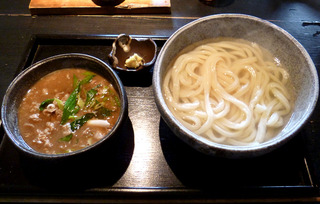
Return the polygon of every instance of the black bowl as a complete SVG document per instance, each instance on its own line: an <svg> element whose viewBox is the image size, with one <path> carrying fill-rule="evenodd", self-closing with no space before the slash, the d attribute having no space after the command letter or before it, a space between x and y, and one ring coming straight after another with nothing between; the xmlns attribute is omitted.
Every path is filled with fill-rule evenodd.
<svg viewBox="0 0 320 204"><path fill-rule="evenodd" d="M122 3L124 0L92 0L94 3L100 6L115 6Z"/></svg>
<svg viewBox="0 0 320 204"><path fill-rule="evenodd" d="M3 99L1 114L3 126L7 135L18 149L30 156L41 158L64 158L88 152L101 146L111 138L116 135L117 135L118 131L127 118L128 114L128 103L126 93L123 85L119 78L109 65L97 58L83 54L72 53L68 54L62 54L47 58L32 65L19 74L11 83L8 88ZM119 117L114 127L106 136L96 143L82 149L73 152L60 154L48 154L40 153L34 150L25 142L20 134L18 123L18 108L24 96L34 83L44 76L56 70L63 69L66 68L82 68L96 73L102 76L112 83L119 96L121 105L121 109Z"/></svg>

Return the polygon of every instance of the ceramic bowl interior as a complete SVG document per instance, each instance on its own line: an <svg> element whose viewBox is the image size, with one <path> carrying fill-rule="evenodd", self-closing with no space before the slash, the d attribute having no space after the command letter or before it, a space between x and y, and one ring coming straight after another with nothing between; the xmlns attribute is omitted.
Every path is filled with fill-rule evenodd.
<svg viewBox="0 0 320 204"><path fill-rule="evenodd" d="M5 94L2 105L2 120L5 131L13 143L21 150L33 156L45 158L50 158L65 157L85 152L99 146L111 137L116 134L121 125L125 120L127 116L127 98L126 93L121 81L111 67L104 62L94 57L83 54L72 53L70 54L63 54L47 58L32 65L19 74L12 82L9 86ZM56 70L65 68L82 68L96 73L102 76L110 82L112 83L120 98L121 110L118 120L112 130L102 139L96 143L83 149L68 153L60 154L45 154L37 152L27 145L20 134L17 117L19 106L24 96L34 83L44 76Z"/></svg>
<svg viewBox="0 0 320 204"><path fill-rule="evenodd" d="M287 32L270 22L253 16L238 14L220 14L201 18L190 23L177 30L167 41L160 52L154 67L153 80L153 85L156 103L161 114L164 120L177 136L196 149L207 154L233 158L257 156L271 151L277 148L289 140L301 128L312 113L317 101L319 89L317 72L312 60L307 52L299 42ZM288 69L294 88L296 97L292 115L283 129L277 136L270 140L259 145L251 146L233 146L218 144L205 139L186 129L181 123L177 121L169 110L164 100L162 93L162 81L167 68L172 59L184 48L189 45L199 41L217 37L224 37L239 38L257 43L268 50L275 56L280 59L281 63Z"/></svg>

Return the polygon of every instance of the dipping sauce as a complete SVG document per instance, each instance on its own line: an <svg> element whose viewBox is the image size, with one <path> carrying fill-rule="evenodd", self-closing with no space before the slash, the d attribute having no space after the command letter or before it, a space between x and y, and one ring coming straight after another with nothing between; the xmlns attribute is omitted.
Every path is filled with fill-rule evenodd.
<svg viewBox="0 0 320 204"><path fill-rule="evenodd" d="M119 116L120 110L120 104L119 97L112 84L101 76L83 69L73 68L55 71L43 77L35 84L31 88L24 97L19 108L18 117L20 133L27 144L35 150L42 153L52 154L67 153L81 149L93 144L102 139L112 128L115 124Z"/></svg>

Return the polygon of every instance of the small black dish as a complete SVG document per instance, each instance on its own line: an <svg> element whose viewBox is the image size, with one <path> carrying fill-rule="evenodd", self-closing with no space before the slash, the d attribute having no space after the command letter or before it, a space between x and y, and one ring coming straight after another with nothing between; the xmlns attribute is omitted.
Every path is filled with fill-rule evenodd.
<svg viewBox="0 0 320 204"><path fill-rule="evenodd" d="M124 34L120 34L115 40L112 45L112 49L108 56L109 61L111 65L114 69L118 71L131 72L135 72L139 71L144 70L151 67L154 63L156 59L157 47L156 43L152 39L148 38L136 38L129 35ZM137 66L133 67L128 67L127 63L129 59L133 59L135 55L136 57L133 61L138 61L137 58L141 58Z"/></svg>
<svg viewBox="0 0 320 204"><path fill-rule="evenodd" d="M103 6L115 6L119 4L120 4L126 0L92 0L96 5Z"/></svg>
<svg viewBox="0 0 320 204"><path fill-rule="evenodd" d="M109 65L99 59L89 55L83 54L72 53L68 54L62 54L47 58L32 65L19 74L11 83L8 88L3 99L1 110L2 125L6 133L15 146L23 153L29 156L41 159L50 159L67 158L89 152L100 147L105 143L109 141L112 137L116 136L121 127L126 120L128 115L128 103L126 93L123 84L118 76ZM48 154L40 153L34 150L25 142L20 134L18 123L18 108L24 96L31 86L44 76L56 70L63 69L66 68L82 68L96 73L102 76L110 82L118 93L121 106L121 109L119 117L115 125L107 135L99 141L85 148L68 153L58 154Z"/></svg>

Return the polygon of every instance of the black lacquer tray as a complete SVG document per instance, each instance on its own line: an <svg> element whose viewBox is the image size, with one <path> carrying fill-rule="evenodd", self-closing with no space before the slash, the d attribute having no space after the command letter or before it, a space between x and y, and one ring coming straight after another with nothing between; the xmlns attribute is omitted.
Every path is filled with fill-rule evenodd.
<svg viewBox="0 0 320 204"><path fill-rule="evenodd" d="M195 199L248 198L314 197L319 195L318 183L319 179L318 154L319 141L316 137L318 132L317 121L318 114L316 113L294 139L279 149L269 154L256 158L235 160L210 157L194 150L175 136L161 118L154 101L152 87L152 69L137 73L118 73L126 88L129 101L129 118L119 136L98 153L91 157L78 158L71 161L41 161L28 158L18 153L1 128L0 141L0 200L22 198L26 201L74 201L86 199L91 202L96 202L116 201L130 199L138 200L145 199L182 199L191 201ZM107 55L110 51L116 35L70 36L34 35L31 40L24 59L16 74L33 63L50 56L65 53L86 53L97 57L107 62ZM159 36L138 36L153 38L160 50L167 38Z"/></svg>

